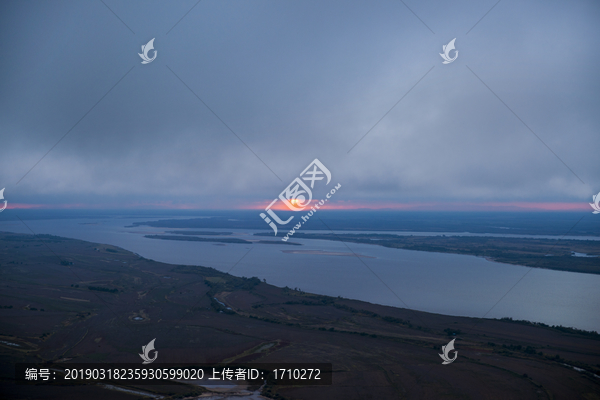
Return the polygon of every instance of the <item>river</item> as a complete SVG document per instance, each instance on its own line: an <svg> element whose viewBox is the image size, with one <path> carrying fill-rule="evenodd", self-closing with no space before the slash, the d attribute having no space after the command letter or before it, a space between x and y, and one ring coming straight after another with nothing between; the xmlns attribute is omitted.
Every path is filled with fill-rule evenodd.
<svg viewBox="0 0 600 400"><path fill-rule="evenodd" d="M139 219L124 218L25 220L26 224L37 234L50 234L118 246L147 258L167 263L207 266L238 276L257 277L277 286L287 286L308 292L361 300L374 303L449 315L496 318L509 317L600 332L600 314L597 309L600 302L600 275L595 275L539 269L491 262L483 258L473 256L394 249L373 245L292 238L304 246L256 244L229 244L161 240L145 238L146 234L162 234L169 229L142 226L127 227ZM0 231L31 233L25 225L18 221L0 221ZM253 236L257 230L228 229L223 231L234 232L234 237L250 240L267 239ZM365 257L354 257L352 252Z"/></svg>

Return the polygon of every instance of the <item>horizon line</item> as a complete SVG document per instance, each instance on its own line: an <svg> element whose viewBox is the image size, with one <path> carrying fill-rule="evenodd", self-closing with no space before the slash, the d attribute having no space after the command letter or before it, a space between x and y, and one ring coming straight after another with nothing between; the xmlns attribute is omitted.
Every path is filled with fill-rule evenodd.
<svg viewBox="0 0 600 400"><path fill-rule="evenodd" d="M507 212L555 212L559 211L572 212L591 210L589 203L581 202L481 202L466 202L444 203L433 202L421 203L392 203L388 202L374 203L341 201L331 203L321 207L322 210L339 211L414 211L433 212L438 211L471 212L475 211L488 212L492 211ZM270 202L256 202L249 204L226 207L204 206L186 203L179 204L171 202L139 203L135 202L126 204L95 204L73 203L51 204L21 203L8 203L7 210L134 210L155 210L223 211L259 211L264 210ZM272 208L273 210L294 212L281 205ZM311 204L316 204L315 199ZM311 209L308 205L305 209Z"/></svg>

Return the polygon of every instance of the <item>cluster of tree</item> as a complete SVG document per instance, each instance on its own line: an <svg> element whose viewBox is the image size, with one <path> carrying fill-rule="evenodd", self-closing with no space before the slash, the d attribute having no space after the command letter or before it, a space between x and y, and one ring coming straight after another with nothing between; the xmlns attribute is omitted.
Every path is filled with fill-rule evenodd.
<svg viewBox="0 0 600 400"><path fill-rule="evenodd" d="M445 328L444 331L448 336L455 336L461 333L462 332L458 329Z"/></svg>
<svg viewBox="0 0 600 400"><path fill-rule="evenodd" d="M306 293L299 288L296 288L298 287L292 289L287 286L286 286L282 289L285 294L289 294L291 292L296 292L299 294L304 294Z"/></svg>
<svg viewBox="0 0 600 400"><path fill-rule="evenodd" d="M39 242L40 238L44 239L45 242L61 242L67 240L67 239L52 235L44 234L40 234L38 235L4 235L2 238L3 241L8 241L31 242Z"/></svg>
<svg viewBox="0 0 600 400"><path fill-rule="evenodd" d="M499 319L503 321L510 322L527 325L544 327L554 329L565 333L578 334L589 336L600 337L599 333L595 331L588 331L575 328L571 327L567 327L560 325L550 325L539 322L533 322L526 320L514 320L509 317L504 317L504 318Z"/></svg>
<svg viewBox="0 0 600 400"><path fill-rule="evenodd" d="M315 301L304 300L300 301L287 301L283 304L290 305L299 305L320 306L324 306L333 304L335 300L333 298L329 298L325 297L326 298L316 298Z"/></svg>
<svg viewBox="0 0 600 400"><path fill-rule="evenodd" d="M118 293L118 289L111 289L103 287L93 286L88 286L88 289L91 290L106 292L113 293Z"/></svg>
<svg viewBox="0 0 600 400"><path fill-rule="evenodd" d="M377 318L389 323L404 325L410 328L414 327L409 320L403 320L403 319L390 316L382 316L374 312L366 310L361 310L342 304L334 303L333 306L339 309L350 312L354 314L366 315L375 318ZM416 329L422 329L419 325Z"/></svg>

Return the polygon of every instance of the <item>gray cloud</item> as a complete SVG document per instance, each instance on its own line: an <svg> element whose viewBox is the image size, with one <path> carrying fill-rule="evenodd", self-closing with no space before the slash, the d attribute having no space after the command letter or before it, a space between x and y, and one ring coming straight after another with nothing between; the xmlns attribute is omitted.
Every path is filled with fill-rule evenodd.
<svg viewBox="0 0 600 400"><path fill-rule="evenodd" d="M4 53L0 65L0 184L19 202L104 202L108 204L171 201L209 207L272 199L315 157L324 162L344 186L345 201L585 201L600 188L596 154L600 146L598 106L599 81L593 68L599 64L598 5L594 2L565 3L537 1L526 4L502 1L466 36L467 32L495 3L406 3L436 34L432 34L401 2L301 1L201 2L169 34L165 34L196 2L105 2L135 33L130 32L101 2L2 3L0 37ZM17 187L16 182L133 66L132 70ZM468 69L468 65L586 184L581 183ZM282 180L277 179L196 97L168 68L172 69ZM143 66L137 52L153 36L158 56L153 63ZM441 47L455 37L459 57L453 64L441 65ZM433 70L350 152L346 152L433 66Z"/></svg>

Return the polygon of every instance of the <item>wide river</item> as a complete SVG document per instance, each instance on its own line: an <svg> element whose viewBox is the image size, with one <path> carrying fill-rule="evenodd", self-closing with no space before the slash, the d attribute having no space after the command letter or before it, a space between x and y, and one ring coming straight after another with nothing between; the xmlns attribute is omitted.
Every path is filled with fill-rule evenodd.
<svg viewBox="0 0 600 400"><path fill-rule="evenodd" d="M208 266L238 276L257 277L275 285L301 289L307 292L357 299L374 303L450 315L494 318L509 317L600 332L600 275L595 275L548 270L496 263L473 256L391 249L380 246L319 240L289 239L304 246L256 244L224 244L159 240L144 238L145 234L163 234L170 229L144 227L127 228L135 221L146 221L150 219L116 218L85 219L26 220L27 225L37 234L50 234L118 246L148 258L167 263ZM22 222L0 222L0 231L31 233ZM251 240L270 238L252 236L255 230L234 230L235 237ZM349 248L357 254L365 257L355 258Z"/></svg>

